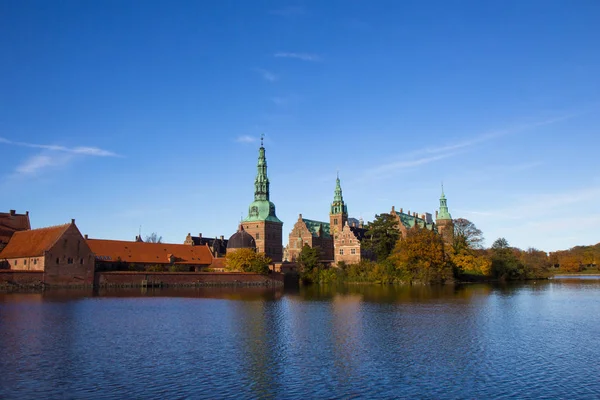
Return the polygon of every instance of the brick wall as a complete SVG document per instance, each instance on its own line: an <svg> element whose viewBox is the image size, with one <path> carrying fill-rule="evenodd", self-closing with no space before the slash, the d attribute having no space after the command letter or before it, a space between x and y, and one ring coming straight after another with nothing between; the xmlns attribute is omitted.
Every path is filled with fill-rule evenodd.
<svg viewBox="0 0 600 400"><path fill-rule="evenodd" d="M258 252L263 252L275 262L281 262L283 257L282 236L282 225L283 224L269 221L256 221L252 222L244 222L243 227L255 240Z"/></svg>
<svg viewBox="0 0 600 400"><path fill-rule="evenodd" d="M0 285L5 284L28 285L38 284L44 281L44 271L22 271L4 270L0 270Z"/></svg>
<svg viewBox="0 0 600 400"><path fill-rule="evenodd" d="M143 281L156 284L162 284L166 286L183 286L206 285L260 285L279 286L283 284L283 274L276 273L272 273L268 275L263 275L251 273L213 273L191 272L187 273L153 272L142 272L116 271L114 272L100 272L96 273L96 285L100 287L107 286L141 286Z"/></svg>
<svg viewBox="0 0 600 400"><path fill-rule="evenodd" d="M75 225L71 225L61 237L45 255L45 283L51 285L92 285L94 281L94 277L95 259L86 241Z"/></svg>

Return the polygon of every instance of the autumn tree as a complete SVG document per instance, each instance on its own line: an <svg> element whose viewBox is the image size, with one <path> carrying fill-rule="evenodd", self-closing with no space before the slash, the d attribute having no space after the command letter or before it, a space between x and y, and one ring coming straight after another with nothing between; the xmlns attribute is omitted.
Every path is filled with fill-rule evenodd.
<svg viewBox="0 0 600 400"><path fill-rule="evenodd" d="M540 277L546 275L551 265L549 258L546 252L534 248L530 248L525 251L520 251L520 261L524 266L526 271L526 275L531 278L536 277Z"/></svg>
<svg viewBox="0 0 600 400"><path fill-rule="evenodd" d="M154 232L145 237L145 242L148 243L162 243L162 236L160 236L155 232Z"/></svg>
<svg viewBox="0 0 600 400"><path fill-rule="evenodd" d="M459 253L452 254L451 259L454 265L457 269L457 275L461 275L465 274L472 275L478 275L489 276L491 273L491 269L492 261L485 255L481 254L477 254L477 252L466 251L462 251Z"/></svg>
<svg viewBox="0 0 600 400"><path fill-rule="evenodd" d="M454 225L454 232L453 247L456 254L466 249L481 249L483 244L484 238L481 230L476 227L475 224L468 220L463 218L458 218L453 221Z"/></svg>
<svg viewBox="0 0 600 400"><path fill-rule="evenodd" d="M397 220L391 214L383 213L383 214L375 216L375 220L369 224L365 237L362 243L364 250L370 252L375 255L378 262L385 260L391 253L400 237L400 233L396 226Z"/></svg>
<svg viewBox="0 0 600 400"><path fill-rule="evenodd" d="M442 237L435 232L427 229L411 228L405 237L398 241L393 251L391 258L400 274L413 281L417 281L423 283L441 283L452 279L452 268L446 257L444 250L444 245Z"/></svg>
<svg viewBox="0 0 600 400"><path fill-rule="evenodd" d="M232 251L228 251L225 257L225 265L227 270L231 272L251 272L263 274L267 274L269 271L269 265L272 260L263 253L258 253L249 248L243 248Z"/></svg>

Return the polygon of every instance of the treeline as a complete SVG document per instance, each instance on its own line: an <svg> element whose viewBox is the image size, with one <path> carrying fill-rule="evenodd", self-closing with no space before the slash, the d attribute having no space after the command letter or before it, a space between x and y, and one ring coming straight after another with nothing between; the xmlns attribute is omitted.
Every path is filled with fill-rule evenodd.
<svg viewBox="0 0 600 400"><path fill-rule="evenodd" d="M336 282L367 282L387 284L432 284L459 281L508 280L536 279L548 277L551 273L552 263L546 252L531 248L523 250L510 246L506 239L502 238L497 239L490 248L483 248L483 234L473 223L465 219L454 219L454 236L451 243L444 243L442 236L433 231L417 227L411 228L403 238L396 227L396 220L389 214L381 214L369 225L365 239L361 242L362 253L370 255L371 260L364 260L354 265L338 264L336 268L323 268L319 262L319 249L305 246L298 257L298 262L302 271L301 279L305 282L331 283Z"/></svg>
<svg viewBox="0 0 600 400"><path fill-rule="evenodd" d="M577 246L567 250L551 252L549 258L552 265L561 271L570 273L574 273L586 271L600 271L600 243L592 246Z"/></svg>

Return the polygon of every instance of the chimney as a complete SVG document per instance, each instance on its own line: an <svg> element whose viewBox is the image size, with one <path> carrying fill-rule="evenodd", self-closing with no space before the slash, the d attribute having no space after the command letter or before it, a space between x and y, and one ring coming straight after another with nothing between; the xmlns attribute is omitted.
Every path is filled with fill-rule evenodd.
<svg viewBox="0 0 600 400"><path fill-rule="evenodd" d="M198 236L201 240L202 237L202 233L199 233Z"/></svg>
<svg viewBox="0 0 600 400"><path fill-rule="evenodd" d="M222 240L224 240L224 235L220 235L220 240L224 241Z"/></svg>
<svg viewBox="0 0 600 400"><path fill-rule="evenodd" d="M88 237L88 234L84 234L84 237L87 241Z"/></svg>
<svg viewBox="0 0 600 400"><path fill-rule="evenodd" d="M29 216L29 211L26 211L25 215L28 216Z"/></svg>
<svg viewBox="0 0 600 400"><path fill-rule="evenodd" d="M75 219L71 219L71 224L75 224Z"/></svg>
<svg viewBox="0 0 600 400"><path fill-rule="evenodd" d="M10 210L10 214L11 216L15 216L16 212L16 210Z"/></svg>
<svg viewBox="0 0 600 400"><path fill-rule="evenodd" d="M392 206L392 208L391 212L394 213L395 211L395 206Z"/></svg>
<svg viewBox="0 0 600 400"><path fill-rule="evenodd" d="M436 209L435 213L435 217L437 220L438 216L438 212Z"/></svg>
<svg viewBox="0 0 600 400"><path fill-rule="evenodd" d="M401 208L400 211L400 213L403 213L403 208Z"/></svg>
<svg viewBox="0 0 600 400"><path fill-rule="evenodd" d="M299 220L303 219L302 218L302 214L299 214Z"/></svg>

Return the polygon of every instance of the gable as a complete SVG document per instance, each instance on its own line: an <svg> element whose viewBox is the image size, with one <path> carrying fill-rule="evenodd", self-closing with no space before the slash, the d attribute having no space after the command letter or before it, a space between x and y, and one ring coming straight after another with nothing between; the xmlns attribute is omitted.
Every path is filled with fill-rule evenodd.
<svg viewBox="0 0 600 400"><path fill-rule="evenodd" d="M45 251L49 250L71 225L71 224L62 225L49 227L31 230L27 230L15 232L7 245L0 254L0 258L13 258L32 257L43 256Z"/></svg>

